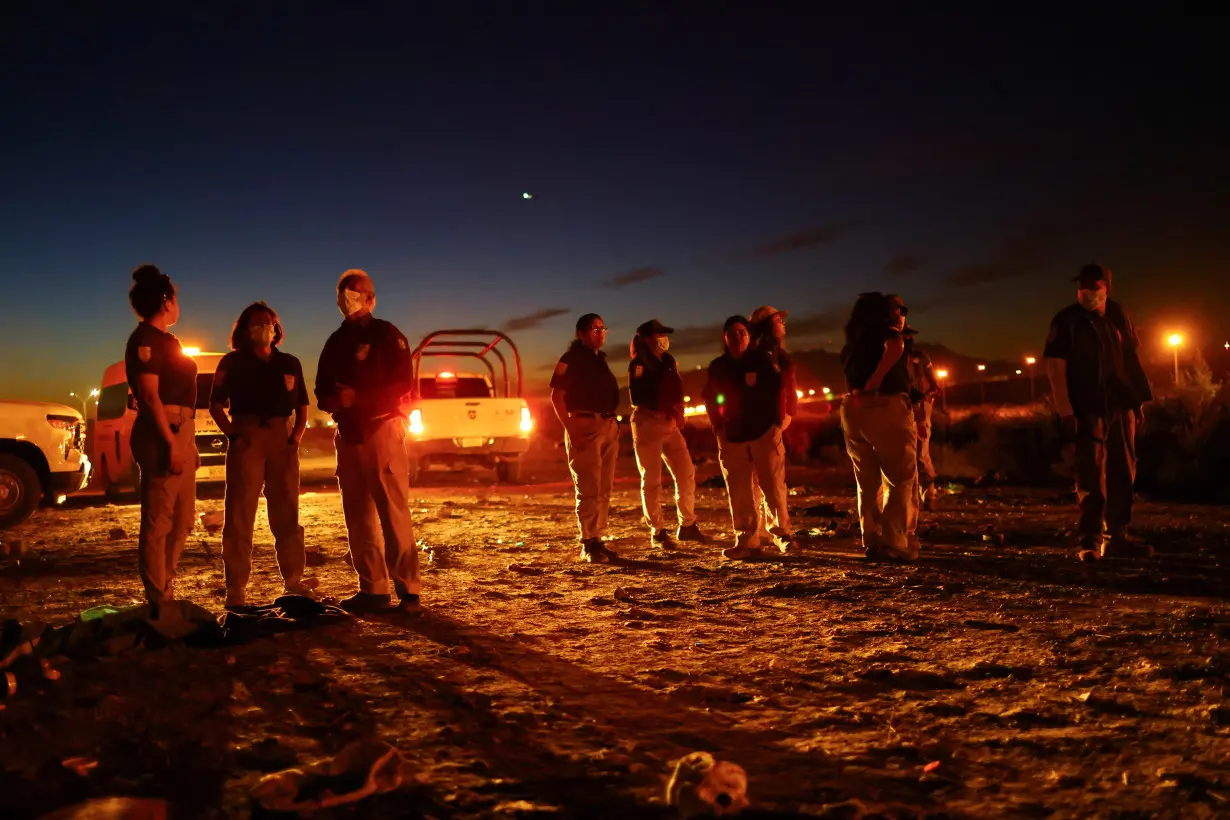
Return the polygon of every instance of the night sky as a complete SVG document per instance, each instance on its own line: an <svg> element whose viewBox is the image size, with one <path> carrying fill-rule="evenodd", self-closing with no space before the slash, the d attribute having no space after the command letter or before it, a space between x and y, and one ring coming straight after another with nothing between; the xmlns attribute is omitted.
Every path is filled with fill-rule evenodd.
<svg viewBox="0 0 1230 820"><path fill-rule="evenodd" d="M376 281L379 314L414 339L441 326L505 326L522 348L535 387L570 339L576 315L599 311L612 329L607 350L620 362L634 327L652 316L684 330L675 341L682 363L692 367L714 356L721 320L766 302L791 311L791 347L834 347L856 293L879 288L904 294L922 338L979 357L1014 359L1040 350L1050 316L1074 297L1071 277L1084 262L1100 261L1116 271L1116 293L1154 342L1177 325L1205 344L1230 335L1229 131L1223 74L1226 25L1219 17L946 19L919 11L872 15L768 12L762 3L697 15L654 10L599 16L578 2L555 14L514 12L503 2L494 13L461 12L462 3L364 4L356 12L285 1L226 15L221 4L170 3L125 15L96 4L29 3L1 27L3 104L0 397L54 399L95 386L137 322L126 302L131 270L143 261L159 264L180 288L182 318L175 331L186 344L221 351L237 312L254 299L266 299L281 313L291 351L313 372L321 345L340 320L333 292L340 271L362 266Z"/></svg>

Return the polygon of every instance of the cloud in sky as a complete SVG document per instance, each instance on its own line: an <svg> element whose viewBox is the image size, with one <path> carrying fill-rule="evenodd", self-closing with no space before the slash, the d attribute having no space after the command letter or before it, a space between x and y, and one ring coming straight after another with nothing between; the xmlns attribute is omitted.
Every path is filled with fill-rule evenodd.
<svg viewBox="0 0 1230 820"><path fill-rule="evenodd" d="M513 332L537 328L553 318L571 313L571 308L544 308L527 315L513 318L508 320L503 324L502 329L507 332Z"/></svg>
<svg viewBox="0 0 1230 820"><path fill-rule="evenodd" d="M611 278L603 282L604 286L613 289L619 289L634 284L660 277L665 275L665 271L655 266L642 266Z"/></svg>
<svg viewBox="0 0 1230 820"><path fill-rule="evenodd" d="M918 271L925 267L927 263L926 258L918 254L910 253L902 253L892 258L885 266L885 273L894 276L904 276Z"/></svg>
<svg viewBox="0 0 1230 820"><path fill-rule="evenodd" d="M846 221L833 223L784 234L753 246L748 253L755 258L768 258L794 252L819 245L827 244L843 239L848 236L862 223L858 220L846 220Z"/></svg>

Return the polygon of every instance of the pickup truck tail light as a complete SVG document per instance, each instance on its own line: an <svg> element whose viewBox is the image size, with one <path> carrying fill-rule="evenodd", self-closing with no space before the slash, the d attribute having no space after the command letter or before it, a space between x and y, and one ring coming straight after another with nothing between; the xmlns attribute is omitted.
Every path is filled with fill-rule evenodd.
<svg viewBox="0 0 1230 820"><path fill-rule="evenodd" d="M533 427L533 422L529 407L522 407L521 411L520 430L525 433L531 432Z"/></svg>
<svg viewBox="0 0 1230 820"><path fill-rule="evenodd" d="M422 421L422 415L421 410L416 408L412 410L409 416L409 432L414 435L421 435L424 431L424 427Z"/></svg>

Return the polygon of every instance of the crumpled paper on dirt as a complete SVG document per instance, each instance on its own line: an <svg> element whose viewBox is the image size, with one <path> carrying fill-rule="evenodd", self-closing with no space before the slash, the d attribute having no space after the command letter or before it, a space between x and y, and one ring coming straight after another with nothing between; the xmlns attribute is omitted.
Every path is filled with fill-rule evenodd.
<svg viewBox="0 0 1230 820"><path fill-rule="evenodd" d="M294 768L264 776L252 790L252 795L266 810L278 812L311 812L357 801L372 795L390 792L400 787L407 779L402 769L408 764L396 748L378 738L352 742L332 759L301 768Z"/></svg>
<svg viewBox="0 0 1230 820"><path fill-rule="evenodd" d="M667 788L667 802L676 808L683 817L728 816L737 814L749 805L746 773L741 766L727 761L718 761L708 752L693 752L679 760Z"/></svg>

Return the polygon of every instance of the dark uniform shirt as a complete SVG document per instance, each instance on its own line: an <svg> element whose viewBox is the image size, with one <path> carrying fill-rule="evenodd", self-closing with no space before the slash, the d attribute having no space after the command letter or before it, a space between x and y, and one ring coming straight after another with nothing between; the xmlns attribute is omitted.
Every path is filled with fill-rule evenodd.
<svg viewBox="0 0 1230 820"><path fill-rule="evenodd" d="M213 381L210 400L211 404L229 404L232 418L238 415L255 415L264 420L289 417L297 408L308 405L308 397L299 359L274 348L268 360L263 359L250 349L235 350L225 355L218 364Z"/></svg>
<svg viewBox="0 0 1230 820"><path fill-rule="evenodd" d="M620 390L617 379L606 362L606 355L601 351L592 351L576 340L558 361L549 385L553 389L564 390L566 408L570 412L588 412L606 414L614 414L619 404Z"/></svg>
<svg viewBox="0 0 1230 820"><path fill-rule="evenodd" d="M158 395L163 405L196 408L197 366L195 360L183 353L181 344L177 337L142 321L128 338L125 355L126 378L134 395L140 402L140 393L137 385L140 374L151 374L158 377Z"/></svg>
<svg viewBox="0 0 1230 820"><path fill-rule="evenodd" d="M868 381L876 371L884 355L886 342L902 334L886 324L881 327L868 329L842 349L841 357L848 388L852 391L864 389ZM877 392L884 394L894 394L909 395L911 387L907 356L904 352L885 376Z"/></svg>
<svg viewBox="0 0 1230 820"><path fill-rule="evenodd" d="M337 408L333 414L342 438L351 441L363 441L375 426L374 422L402 413L407 399L413 388L411 353L406 337L391 323L366 315L357 321L345 321L327 340L319 360L314 391L318 402L334 400L340 384L355 390L355 404L347 409Z"/></svg>
<svg viewBox="0 0 1230 820"><path fill-rule="evenodd" d="M652 354L640 354L629 363L629 390L631 403L634 407L648 409L670 414L680 413L683 405L683 382L677 368L676 360L668 353L664 353L660 359Z"/></svg>
<svg viewBox="0 0 1230 820"><path fill-rule="evenodd" d="M731 440L742 441L750 440L743 436L744 415L745 371L746 356L736 359L728 352L709 363L707 380L702 392L710 421L716 432ZM737 438L730 439L731 434Z"/></svg>
<svg viewBox="0 0 1230 820"><path fill-rule="evenodd" d="M928 354L916 347L913 335L907 334L905 338L905 349L903 355L906 359L910 384L910 398L913 403L920 403L935 391L937 386L931 377L932 362Z"/></svg>
<svg viewBox="0 0 1230 820"><path fill-rule="evenodd" d="M1087 310L1075 303L1061 311L1053 318L1043 357L1065 360L1069 399L1076 414L1096 414L1134 410L1152 398L1151 390L1139 360L1138 351L1139 343L1133 326L1124 309L1116 302L1108 301L1104 316Z"/></svg>

